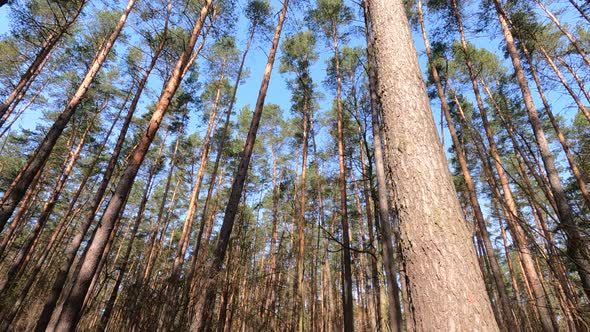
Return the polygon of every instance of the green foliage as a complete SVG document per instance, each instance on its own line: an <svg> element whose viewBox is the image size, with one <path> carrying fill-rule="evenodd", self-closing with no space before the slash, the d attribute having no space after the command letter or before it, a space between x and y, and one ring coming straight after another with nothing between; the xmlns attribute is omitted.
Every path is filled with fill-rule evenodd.
<svg viewBox="0 0 590 332"><path fill-rule="evenodd" d="M281 73L292 72L299 76L309 71L309 66L318 59L318 55L315 50L316 40L313 34L309 31L305 31L286 37L281 46L282 56L280 60L280 67L279 69Z"/></svg>
<svg viewBox="0 0 590 332"><path fill-rule="evenodd" d="M344 4L344 0L317 0L316 7L308 12L307 17L308 22L314 31L322 31L326 39L331 43L333 38L346 39L347 33L337 33L339 26L344 26L350 24L355 17L351 8ZM333 36L336 32L337 36Z"/></svg>
<svg viewBox="0 0 590 332"><path fill-rule="evenodd" d="M271 15L271 6L269 0L250 0L247 5L245 11L246 16L250 22L250 29L255 29L267 30L271 28L271 24L269 19Z"/></svg>
<svg viewBox="0 0 590 332"><path fill-rule="evenodd" d="M14 73L20 73L21 71L20 67L25 59L21 55L17 41L12 38L0 39L0 91L4 95L8 95L10 87L14 85L13 80L18 78Z"/></svg>
<svg viewBox="0 0 590 332"><path fill-rule="evenodd" d="M469 82L470 80L466 65L466 61L468 58L471 62L476 79L483 79L488 82L493 82L497 81L506 75L507 70L501 62L497 55L484 48L477 48L471 43L467 43L467 56L459 42L453 42L451 49L453 58L453 62L450 63L451 69L458 76L457 78L464 82Z"/></svg>

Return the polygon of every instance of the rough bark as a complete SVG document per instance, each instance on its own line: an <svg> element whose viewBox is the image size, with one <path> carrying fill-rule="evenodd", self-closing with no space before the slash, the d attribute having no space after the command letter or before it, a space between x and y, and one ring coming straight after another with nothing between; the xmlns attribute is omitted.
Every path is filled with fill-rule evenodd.
<svg viewBox="0 0 590 332"><path fill-rule="evenodd" d="M389 317L389 329L393 332L402 331L402 320L401 303L399 295L399 289L397 281L397 271L395 259L395 250L393 246L393 232L391 228L391 223L385 170L382 137L380 128L379 113L380 109L378 93L378 74L376 68L373 40L371 37L371 27L370 12L367 1L363 1L368 55L368 60L367 65L369 80L372 129L373 137L373 148L377 182L377 193L378 211L376 225L380 226L381 232L382 258L385 267L388 287L387 292L389 303L388 311Z"/></svg>
<svg viewBox="0 0 590 332"><path fill-rule="evenodd" d="M395 208L399 218L401 255L405 273L409 300L407 317L409 331L464 330L497 331L498 329L478 264L470 233L463 216L444 154L438 138L437 131L431 111L406 15L403 1L371 0L369 4L375 39L376 57L379 73L379 89L383 111L383 119L388 151L388 163L394 185L392 189Z"/></svg>
<svg viewBox="0 0 590 332"><path fill-rule="evenodd" d="M430 46L426 31L422 10L422 1L418 0L417 12L419 19L426 52L430 66L430 71L434 80L437 92L453 144L453 148L456 154L467 189L470 203L478 228L481 233L481 239L485 248L495 285L498 292L501 308L503 314L499 322L503 319L506 324L506 328L511 331L518 330L517 325L512 316L511 308L503 277L500 266L490 239L486 224L477 195L476 188L469 169L467 165L467 159L463 150L456 131L441 81L436 67L432 62L432 58Z"/></svg>

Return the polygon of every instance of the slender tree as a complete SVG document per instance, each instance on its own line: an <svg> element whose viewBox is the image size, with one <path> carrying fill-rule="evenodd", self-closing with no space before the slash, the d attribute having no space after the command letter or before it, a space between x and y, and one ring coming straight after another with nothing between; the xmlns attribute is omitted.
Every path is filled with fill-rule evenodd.
<svg viewBox="0 0 590 332"><path fill-rule="evenodd" d="M87 255L81 265L80 271L73 282L73 287L65 303L64 308L59 317L57 325L57 330L74 330L80 319L82 304L90 283L111 233L118 215L123 208L133 182L159 127L170 102L181 82L195 45L213 1L206 0L196 21L184 50L177 61L173 71L166 83L159 98L147 129L139 144L135 147L130 156L129 161L117 186L114 194L100 220L100 225L89 247Z"/></svg>
<svg viewBox="0 0 590 332"><path fill-rule="evenodd" d="M35 175L42 167L49 156L61 134L76 111L77 108L102 66L112 48L119 36L132 9L135 4L135 0L130 0L123 12L115 28L99 49L80 84L62 112L50 129L39 146L29 159L26 165L12 182L9 189L4 194L1 200L0 221L0 231L3 229L6 223L13 213L16 207L29 187Z"/></svg>
<svg viewBox="0 0 590 332"><path fill-rule="evenodd" d="M495 9L502 29L508 52L512 62L525 105L530 123L534 133L536 143L540 151L541 157L549 182L551 190L556 203L560 222L563 229L567 236L567 249L569 256L574 263L581 280L583 288L587 298L590 298L590 263L588 249L588 244L581 235L558 173L554 158L549 147L544 130L529 87L514 38L509 26L507 13L498 0L494 0L493 4Z"/></svg>
<svg viewBox="0 0 590 332"><path fill-rule="evenodd" d="M218 241L213 254L213 260L207 278L205 295L197 302L197 306L195 318L192 323L191 329L199 331L209 326L210 322L210 313L207 309L213 305L215 300L216 288L215 284L222 267L228 245L241 198L254 146L268 88L276 54L279 46L279 42L288 7L289 1L284 0L283 4L275 30L273 39L263 77L251 123L245 142L240 162L232 184L230 195L226 206L222 225L218 237Z"/></svg>

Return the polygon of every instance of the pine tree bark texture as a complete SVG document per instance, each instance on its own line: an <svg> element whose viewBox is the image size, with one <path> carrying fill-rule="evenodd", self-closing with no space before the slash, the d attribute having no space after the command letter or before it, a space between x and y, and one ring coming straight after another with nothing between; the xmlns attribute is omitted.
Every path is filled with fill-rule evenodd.
<svg viewBox="0 0 590 332"><path fill-rule="evenodd" d="M473 180L467 164L467 159L461 145L452 119L451 114L436 66L432 62L432 57L430 45L427 35L422 10L422 1L418 0L417 14L419 15L419 21L425 46L425 49L430 66L429 67L435 83L437 92L453 144L453 147L458 160L467 189L475 220L479 229L488 259L502 308L503 315L503 319L508 327L512 330L516 329L517 325L514 321L511 313L509 300L502 275L501 269L489 236Z"/></svg>
<svg viewBox="0 0 590 332"><path fill-rule="evenodd" d="M440 144L407 19L403 0L369 0L369 4L375 41L376 55L379 77L378 91L381 98L388 165L393 184L392 191L395 211L399 219L401 256L406 279L409 306L405 311L408 331L499 331L478 264L470 232L463 216L444 154Z"/></svg>

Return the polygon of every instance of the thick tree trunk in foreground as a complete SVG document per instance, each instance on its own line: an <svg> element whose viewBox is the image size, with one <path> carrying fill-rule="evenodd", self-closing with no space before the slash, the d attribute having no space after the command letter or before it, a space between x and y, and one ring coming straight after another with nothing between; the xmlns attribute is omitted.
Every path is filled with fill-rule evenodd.
<svg viewBox="0 0 590 332"><path fill-rule="evenodd" d="M366 35L368 54L368 59L367 64L371 97L371 116L373 139L373 145L377 183L378 219L376 223L380 228L382 233L381 235L383 264L385 268L388 282L387 293L389 301L389 327L392 332L402 331L402 315L399 294L399 288L397 282L397 270L395 260L395 251L393 245L393 232L391 228L391 223L384 160L382 141L379 118L379 102L377 94L378 79L375 64L375 58L373 41L371 37L371 25L369 9L366 1L364 1L364 10ZM384 331L386 326L381 326Z"/></svg>
<svg viewBox="0 0 590 332"><path fill-rule="evenodd" d="M401 253L410 305L407 309L408 331L467 330L494 331L498 330L468 229L461 210L435 126L402 0L370 0L369 4L375 37L376 55L379 71L379 88L383 110L383 119L388 148L388 163L392 173L394 203L399 216Z"/></svg>
<svg viewBox="0 0 590 332"><path fill-rule="evenodd" d="M453 122L442 84L436 67L432 62L432 58L430 44L427 35L423 17L421 0L418 0L418 13L427 56L430 63L430 70L436 86L437 93L441 103L441 107L444 113L452 140L454 149L465 181L471 206L480 232L494 280L498 293L504 320L509 331L518 330L517 325L512 316L512 312L501 269L494 251L477 195L476 188L469 169L467 165L467 159L463 150Z"/></svg>

